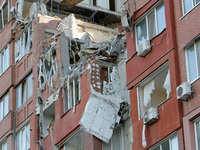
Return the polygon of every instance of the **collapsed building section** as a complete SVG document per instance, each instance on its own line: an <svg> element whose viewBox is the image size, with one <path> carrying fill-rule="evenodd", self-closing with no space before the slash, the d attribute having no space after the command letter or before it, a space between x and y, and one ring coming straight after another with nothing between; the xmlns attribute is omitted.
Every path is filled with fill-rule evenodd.
<svg viewBox="0 0 200 150"><path fill-rule="evenodd" d="M112 136L119 136L119 128L125 126L127 133L131 124L129 116L130 108L129 93L126 89L126 75L124 74L125 70L126 56L126 47L125 36L112 29L84 22L75 18L73 13L63 20L58 20L57 32L40 44L41 50L37 69L38 73L38 82L39 86L38 93L38 99L36 113L39 117L40 137L39 141L43 141L49 136L51 137L52 149L54 146L54 137L56 122L56 108L55 101L63 99L62 105L63 111L66 115L71 109L75 115L77 106L81 101L82 95L87 93L81 93L82 87L81 79L85 77L81 75L88 71L90 75L90 91L86 94L90 94L90 95L79 123L86 131L107 143L111 142ZM43 99L44 95L49 95L49 97ZM129 141L126 137L124 141Z"/></svg>

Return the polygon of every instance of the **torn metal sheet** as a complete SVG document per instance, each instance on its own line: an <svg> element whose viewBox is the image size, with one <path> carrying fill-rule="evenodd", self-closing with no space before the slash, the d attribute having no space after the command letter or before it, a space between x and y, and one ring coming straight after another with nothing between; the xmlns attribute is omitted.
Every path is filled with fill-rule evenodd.
<svg viewBox="0 0 200 150"><path fill-rule="evenodd" d="M103 95L100 93L95 92L93 89L92 89L90 97L85 108L85 110L79 123L79 124L83 126L86 131L92 134L97 137L103 141L107 143L109 143L109 141L112 136L115 125L119 123L120 119L120 117L118 114L118 112L120 108L120 104L122 101L122 100L117 98L115 99L114 100L113 96L107 95Z"/></svg>

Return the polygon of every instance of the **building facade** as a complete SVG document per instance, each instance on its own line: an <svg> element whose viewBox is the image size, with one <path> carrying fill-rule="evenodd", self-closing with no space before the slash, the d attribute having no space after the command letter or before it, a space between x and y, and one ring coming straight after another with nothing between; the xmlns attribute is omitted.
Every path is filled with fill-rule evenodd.
<svg viewBox="0 0 200 150"><path fill-rule="evenodd" d="M133 132L133 149L167 149L171 150L180 149L199 149L199 122L198 117L199 113L198 106L199 94L198 90L199 50L198 46L199 28L198 14L199 10L199 2L197 1L182 0L178 1L160 1L156 0L148 1L132 1L128 0L125 4L127 12L132 18L132 19L128 26L133 26L132 31L127 32L127 50L128 58L126 66L127 68L127 87L130 91L131 113Z"/></svg>
<svg viewBox="0 0 200 150"><path fill-rule="evenodd" d="M200 67L200 21L200 8L198 0L176 0L172 1L166 0L85 0L42 1L4 0L0 4L0 82L0 150L114 150L140 150L144 149L153 150L196 150L200 149L199 87Z"/></svg>

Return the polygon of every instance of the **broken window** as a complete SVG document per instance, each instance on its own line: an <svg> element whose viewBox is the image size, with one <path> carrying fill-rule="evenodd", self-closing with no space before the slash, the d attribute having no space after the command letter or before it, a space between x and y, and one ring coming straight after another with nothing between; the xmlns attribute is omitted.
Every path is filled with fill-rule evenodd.
<svg viewBox="0 0 200 150"><path fill-rule="evenodd" d="M28 122L28 124L24 126L21 130L17 132L16 137L15 145L16 149L17 150L26 150L30 149L30 125Z"/></svg>
<svg viewBox="0 0 200 150"><path fill-rule="evenodd" d="M9 5L8 1L5 1L1 7L0 12L0 30L4 28L8 22L9 20Z"/></svg>
<svg viewBox="0 0 200 150"><path fill-rule="evenodd" d="M7 141L4 141L4 142L0 144L0 150L7 150Z"/></svg>
<svg viewBox="0 0 200 150"><path fill-rule="evenodd" d="M121 129L119 128L117 128L113 130L113 134L108 144L104 142L102 142L102 150L121 150L122 149L122 145L121 141L122 143L121 136L122 138L121 133Z"/></svg>
<svg viewBox="0 0 200 150"><path fill-rule="evenodd" d="M70 63L71 65L78 62L80 58L78 54L80 50L80 44L75 41L68 42L71 43L69 45L69 49Z"/></svg>
<svg viewBox="0 0 200 150"><path fill-rule="evenodd" d="M145 16L136 26L137 46L143 43L144 40L150 40L155 37L155 36L159 34L166 28L165 17L164 2L157 7L149 12L148 15Z"/></svg>
<svg viewBox="0 0 200 150"><path fill-rule="evenodd" d="M141 82L138 86L138 95L139 111L140 117L138 118L142 118L143 117L143 113L149 109L151 107L157 107L167 99L171 97L171 88L170 77L170 73L168 65L168 63L165 63L165 64L155 71Z"/></svg>
<svg viewBox="0 0 200 150"><path fill-rule="evenodd" d="M0 101L0 122L9 112L9 96L7 93L6 96L3 97Z"/></svg>
<svg viewBox="0 0 200 150"><path fill-rule="evenodd" d="M114 67L110 66L100 66L100 74L101 88L101 94L103 91L103 87L104 83L108 83L111 82L111 78L110 73L111 75L112 69Z"/></svg>
<svg viewBox="0 0 200 150"><path fill-rule="evenodd" d="M8 46L4 46L6 47L2 49L0 53L0 75L1 75L8 69L9 65L9 46L7 45Z"/></svg>
<svg viewBox="0 0 200 150"><path fill-rule="evenodd" d="M19 84L16 89L16 108L18 108L27 100L33 95L33 77L31 73L30 75Z"/></svg>
<svg viewBox="0 0 200 150"><path fill-rule="evenodd" d="M69 138L64 144L64 150L85 150L84 139L84 131L82 130L80 130L78 131Z"/></svg>
<svg viewBox="0 0 200 150"><path fill-rule="evenodd" d="M29 26L21 33L19 37L16 38L15 43L15 63L17 63L23 56L29 52L32 46L32 36L31 25Z"/></svg>
<svg viewBox="0 0 200 150"><path fill-rule="evenodd" d="M80 100L80 79L78 76L68 82L67 86L64 87L64 112L65 112L72 108L72 107L76 107L75 106Z"/></svg>
<svg viewBox="0 0 200 150"><path fill-rule="evenodd" d="M49 83L50 81L50 79L55 73L58 69L57 63L56 52L56 44L54 41L52 44L46 47L47 50L45 55L44 56L40 58L39 67L39 77L38 79L40 88L44 89L47 82ZM51 84L53 84L52 82Z"/></svg>

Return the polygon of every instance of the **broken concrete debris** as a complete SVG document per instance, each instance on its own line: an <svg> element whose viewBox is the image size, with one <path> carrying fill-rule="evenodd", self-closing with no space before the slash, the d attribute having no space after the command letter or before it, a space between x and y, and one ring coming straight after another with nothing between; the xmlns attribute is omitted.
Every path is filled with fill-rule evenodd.
<svg viewBox="0 0 200 150"><path fill-rule="evenodd" d="M91 24L82 22L74 17L74 15L69 15L66 19L60 20L57 29L58 33L42 42L40 42L42 48L39 62L38 63L38 79L40 92L45 91L45 87L50 87L51 90L49 98L43 101L43 104L37 105L36 114L40 116L40 127L41 133L40 137L45 138L50 134L53 144L53 130L55 119L55 106L54 102L61 98L64 99L64 111L66 112L72 109L74 114L76 111L76 105L81 101L81 86L80 79L82 74L86 71L90 70L91 94L86 105L84 112L80 121L80 125L88 132L105 142L109 143L113 133L113 131L122 121L123 116L125 112L129 111L129 100L125 94L126 85L122 85L121 80L125 81L126 76L123 76L124 72L119 72L119 69L123 70L125 62L124 59L126 56L125 35L119 34L111 29L97 25L91 26ZM56 75L60 77L55 77L63 83L57 88L53 87L55 83L53 79ZM60 98L59 95L60 91L64 92ZM61 68L62 72L59 72L59 68Z"/></svg>

